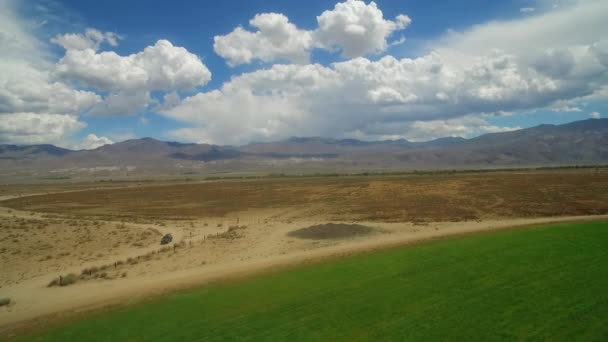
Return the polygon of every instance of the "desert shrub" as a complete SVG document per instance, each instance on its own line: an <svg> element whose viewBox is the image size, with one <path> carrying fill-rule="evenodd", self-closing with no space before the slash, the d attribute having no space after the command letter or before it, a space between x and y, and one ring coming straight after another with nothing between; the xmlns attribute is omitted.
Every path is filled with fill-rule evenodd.
<svg viewBox="0 0 608 342"><path fill-rule="evenodd" d="M81 272L82 275L91 275L97 273L99 271L98 267L93 266L93 267L83 269Z"/></svg>
<svg viewBox="0 0 608 342"><path fill-rule="evenodd" d="M0 298L0 307L3 306L9 305L11 303L11 299L9 298Z"/></svg>
<svg viewBox="0 0 608 342"><path fill-rule="evenodd" d="M121 275L122 279L123 278L127 277L127 272L123 272Z"/></svg>
<svg viewBox="0 0 608 342"><path fill-rule="evenodd" d="M70 273L62 278L62 280L60 286L67 286L76 283L78 279L77 275L73 273Z"/></svg>
<svg viewBox="0 0 608 342"><path fill-rule="evenodd" d="M61 276L52 280L47 286L47 287L60 286L66 286L71 285L77 282L78 278L77 274L71 273L70 273L64 276Z"/></svg>

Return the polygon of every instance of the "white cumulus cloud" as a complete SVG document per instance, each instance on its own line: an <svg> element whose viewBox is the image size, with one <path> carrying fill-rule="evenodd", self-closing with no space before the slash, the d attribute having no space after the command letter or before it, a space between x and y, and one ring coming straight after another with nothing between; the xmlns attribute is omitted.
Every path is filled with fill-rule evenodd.
<svg viewBox="0 0 608 342"><path fill-rule="evenodd" d="M451 31L418 50L415 58L373 57L406 39L400 34L412 21L404 14L387 19L376 3L357 0L346 0L319 14L316 26L310 29L299 28L281 13L261 13L252 18L247 28L238 27L228 34L214 37L214 50L232 66L260 61L268 63L280 61L293 64L274 64L255 71L233 76L216 90L196 90L210 81L211 73L200 58L186 49L163 39L131 55L120 55L110 49L122 38L115 34L95 29L55 36L51 41L64 47L66 52L59 60L47 51L48 38L41 42L12 10L12 1L0 3L0 141L24 143L53 143L69 145L70 137L86 125L78 119L83 115L116 116L141 113L151 109L185 124L183 128L168 133L181 140L235 144L297 136L353 137L363 139L405 138L413 140L426 140L446 135L465 136L514 129L491 124L491 117L544 108L559 111L581 111L585 101L604 101L608 95L608 43L604 32L608 32L608 2L599 0L561 0L558 8L547 10L549 0L536 0L533 5L537 10L515 19L490 21L459 31ZM328 65L310 64L310 54L315 49L324 49L341 54L346 60ZM109 138L93 135L72 144L93 147Z"/></svg>
<svg viewBox="0 0 608 342"><path fill-rule="evenodd" d="M376 60L360 57L326 66L317 64L297 65L278 65L233 77L219 89L198 93L162 110L163 115L188 123L190 127L172 132L173 136L192 141L238 144L256 140L273 140L291 136L376 137L409 136L423 141L423 136L414 134L417 129L426 136L447 133L465 135L511 129L513 127L496 127L480 119L492 113L507 113L568 105L573 109L577 99L599 96L608 85L608 67L604 64L602 28L608 29L604 19L608 14L608 7L601 2L586 1L532 17L482 24L463 32L453 32L431 44L431 51L416 58L398 58L386 56ZM512 39L510 28L519 33Z"/></svg>
<svg viewBox="0 0 608 342"><path fill-rule="evenodd" d="M190 90L208 83L211 78L211 73L199 57L191 53L183 47L177 47L167 40L158 40L155 45L146 47L143 51L126 56L121 56L112 51L98 52L91 48L81 49L75 49L69 48L64 56L57 63L53 72L54 78L67 82L79 84L103 91L109 91L109 95L93 107L89 114L99 116L110 116L136 114L145 110L155 103L150 96L150 91L167 91Z"/></svg>
<svg viewBox="0 0 608 342"><path fill-rule="evenodd" d="M315 33L315 41L318 46L328 49L336 49L341 51L344 57L350 58L384 51L388 46L387 40L393 32L404 29L412 22L407 15L399 15L393 20L388 20L383 17L383 13L373 1L368 4L358 0L348 0L344 2L336 4L333 10L326 11L317 17L318 27Z"/></svg>
<svg viewBox="0 0 608 342"><path fill-rule="evenodd" d="M88 90L78 90L65 83L50 79L49 71L52 66L47 60L48 54L43 43L31 32L31 28L24 24L14 12L13 2L0 2L0 113L15 113L20 112L51 113L77 115L101 100L100 96Z"/></svg>
<svg viewBox="0 0 608 342"><path fill-rule="evenodd" d="M199 57L182 47L175 46L166 40L161 40L137 53L122 57L113 51L97 52L103 43L110 47L116 46L122 37L115 33L89 28L81 33L69 33L55 36L49 41L65 48L65 55L56 62L48 41L37 38L39 26L32 25L29 19L22 18L17 10L22 3L14 1L0 1L0 120L1 124L0 141L20 143L52 143L64 146L79 146L72 136L86 125L78 119L83 115L105 116L135 114L146 110L157 103L151 97L152 92L190 91L210 81L211 73ZM88 137L87 144L91 142L93 137Z"/></svg>
<svg viewBox="0 0 608 342"><path fill-rule="evenodd" d="M389 44L388 39L396 31L402 30L408 26L411 21L409 17L403 14L399 15L393 20L385 19L382 12L373 1L368 4L360 0L348 0L341 3L337 3L333 9L324 11L317 19L318 28L311 30L298 29L285 15L277 13L266 13L258 14L248 23L256 31L250 31L238 26L229 34L214 37L214 52L226 59L230 66L250 63L256 60L267 62L283 60L301 64L308 62L312 48L319 48L334 51L340 51L343 56L349 58L383 52L391 45L402 44L405 40L404 36Z"/></svg>
<svg viewBox="0 0 608 342"><path fill-rule="evenodd" d="M65 146L68 139L72 134L87 126L72 115L57 114L27 113L0 114L0 143L25 144L39 144L50 143Z"/></svg>
<svg viewBox="0 0 608 342"><path fill-rule="evenodd" d="M79 115L101 101L101 96L89 90L80 90L67 83L52 79L50 75L52 64L49 60L51 55L47 50L46 43L39 40L33 32L33 28L17 15L14 1L0 1L0 143L27 144L52 143L66 146L71 135L87 126L78 119Z"/></svg>
<svg viewBox="0 0 608 342"><path fill-rule="evenodd" d="M199 58L184 48L173 46L168 40L159 40L155 45L147 47L141 52L126 56L121 56L112 51L97 52L91 49L79 50L71 49L67 50L65 56L57 63L54 74L58 78L81 82L83 84L100 90L123 91L146 90L187 90L207 83L211 78L211 73Z"/></svg>
<svg viewBox="0 0 608 342"><path fill-rule="evenodd" d="M113 144L114 142L108 138L102 136L98 136L94 134L89 134L81 140L79 144L79 145L75 147L79 149L84 149L88 150L95 149L102 146L109 144Z"/></svg>
<svg viewBox="0 0 608 342"><path fill-rule="evenodd" d="M347 137L368 140L389 140L406 139L410 141L426 141L446 137L469 137L487 133L493 133L511 131L520 127L504 127L492 125L485 120L478 117L470 116L463 117L443 120L434 120L422 121L377 123L369 126L366 131L356 131L348 135Z"/></svg>
<svg viewBox="0 0 608 342"><path fill-rule="evenodd" d="M595 111L590 113L590 117L593 119L599 119L601 118L601 114L599 112Z"/></svg>
<svg viewBox="0 0 608 342"><path fill-rule="evenodd" d="M298 29L285 15L274 13L264 13L257 15L248 23L258 31L252 32L239 27L227 35L214 37L214 49L216 53L227 59L229 65L234 66L240 64L250 63L255 59L268 62L278 59L299 63L306 63L309 59L309 50L312 45L312 32Z"/></svg>
<svg viewBox="0 0 608 342"><path fill-rule="evenodd" d="M5 60L0 63L0 113L25 112L55 113L77 115L101 101L101 97L94 92L75 89L65 83L50 80L48 71L35 68L28 64Z"/></svg>
<svg viewBox="0 0 608 342"><path fill-rule="evenodd" d="M119 92L111 93L105 97L103 101L94 106L88 113L89 115L96 116L112 116L133 115L144 111L154 100L150 97L150 93L147 91L121 91Z"/></svg>
<svg viewBox="0 0 608 342"><path fill-rule="evenodd" d="M84 33L70 33L54 36L50 41L63 47L67 50L82 50L89 49L98 50L101 44L105 42L111 46L117 46L121 37L115 33L111 32L102 32L93 28L87 28Z"/></svg>

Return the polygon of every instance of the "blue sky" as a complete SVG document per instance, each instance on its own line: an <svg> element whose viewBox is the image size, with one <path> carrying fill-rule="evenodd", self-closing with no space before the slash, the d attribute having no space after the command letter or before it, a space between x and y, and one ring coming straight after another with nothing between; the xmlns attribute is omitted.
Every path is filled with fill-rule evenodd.
<svg viewBox="0 0 608 342"><path fill-rule="evenodd" d="M0 60L0 100L0 143L52 143L74 148L91 148L105 143L146 136L167 140L237 144L299 136L330 136L340 138L426 140L450 135L467 137L548 123L556 124L602 116L607 110L608 41L600 34L607 31L607 2L591 0L437 1L219 1L104 1L48 0L20 1L2 0L0 43L5 45Z"/></svg>
<svg viewBox="0 0 608 342"><path fill-rule="evenodd" d="M247 26L248 21L258 13L275 12L284 14L301 28L312 29L316 26L316 16L333 6L336 2L328 1L230 1L215 2L205 1L122 1L111 0L102 2L90 1L58 1L56 6L76 18L75 22L43 30L48 39L57 34L69 32L82 32L88 27L93 27L103 31L117 32L126 38L113 50L122 55L135 53L154 43L159 39L167 39L175 45L182 46L201 57L213 72L214 76L208 87L213 88L219 86L233 75L258 68L246 65L231 69L226 65L225 60L213 52L213 37L231 32L237 25ZM420 44L444 34L447 29L465 29L475 24L490 20L505 19L521 16L520 9L526 1L439 1L427 3L399 0L401 1L375 1L385 16L391 18L401 13L407 13L410 17L423 19L410 26L407 31L408 41ZM401 57L412 57L418 53L412 43L386 52ZM325 64L341 60L336 54L328 54L318 50L313 61ZM62 47L55 46L56 53L60 56L63 52ZM146 13L134 19L133 14L144 12ZM453 12L459 12L464 15L454 16Z"/></svg>

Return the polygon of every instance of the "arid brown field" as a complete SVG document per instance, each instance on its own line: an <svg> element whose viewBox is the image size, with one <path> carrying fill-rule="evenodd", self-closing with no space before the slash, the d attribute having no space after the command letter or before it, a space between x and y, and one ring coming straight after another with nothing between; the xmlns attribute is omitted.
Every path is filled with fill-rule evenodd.
<svg viewBox="0 0 608 342"><path fill-rule="evenodd" d="M246 210L267 209L283 209L293 211L294 220L300 217L322 217L333 220L402 221L458 221L494 218L534 217L569 215L587 215L608 213L608 172L604 170L497 172L489 173L463 173L431 175L325 177L314 177L211 181L186 184L136 185L120 188L70 192L13 199L5 202L6 206L27 210L61 213L155 219L186 219L221 216Z"/></svg>

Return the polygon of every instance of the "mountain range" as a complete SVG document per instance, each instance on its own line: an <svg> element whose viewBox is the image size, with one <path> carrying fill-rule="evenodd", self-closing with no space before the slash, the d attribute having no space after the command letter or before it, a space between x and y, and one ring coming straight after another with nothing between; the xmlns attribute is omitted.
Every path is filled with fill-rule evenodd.
<svg viewBox="0 0 608 342"><path fill-rule="evenodd" d="M424 169L454 169L578 165L608 164L608 119L590 119L559 125L544 125L513 131L487 134L470 139L447 137L425 142L411 142L406 140L368 141L311 137L296 137L274 142L253 143L241 146L221 146L205 144L166 142L150 138L134 139L100 147L93 150L70 150L51 145L0 145L0 175L7 176L28 174L38 176L109 175L160 175L234 173L296 173L386 171Z"/></svg>

